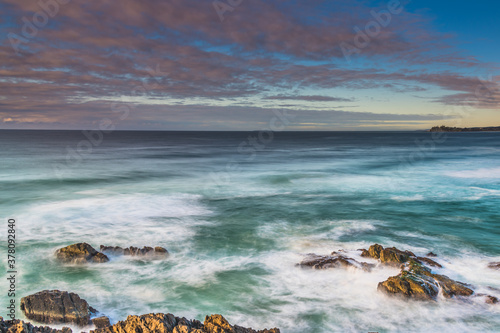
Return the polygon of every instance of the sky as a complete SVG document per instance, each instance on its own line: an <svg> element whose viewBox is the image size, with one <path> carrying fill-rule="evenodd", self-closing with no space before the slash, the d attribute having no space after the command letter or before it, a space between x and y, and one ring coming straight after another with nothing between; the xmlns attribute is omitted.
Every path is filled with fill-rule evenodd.
<svg viewBox="0 0 500 333"><path fill-rule="evenodd" d="M463 127L500 126L500 36L498 26L500 2L487 0L468 1L392 0L384 1L324 0L98 0L0 0L0 129L86 129L181 130L259 130L272 128L277 114L289 116L279 130L419 130L438 125Z"/></svg>

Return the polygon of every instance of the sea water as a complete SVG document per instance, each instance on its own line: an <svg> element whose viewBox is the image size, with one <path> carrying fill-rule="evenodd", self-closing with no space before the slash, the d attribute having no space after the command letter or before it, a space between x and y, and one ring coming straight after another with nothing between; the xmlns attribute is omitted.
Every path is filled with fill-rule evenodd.
<svg viewBox="0 0 500 333"><path fill-rule="evenodd" d="M311 270L295 267L308 253L325 254L344 248L353 258L363 260L357 250L375 243L412 251L419 255L433 251L444 268L435 271L474 286L475 292L500 297L500 272L487 267L489 262L500 261L500 133L447 133L439 136L424 132L287 132L265 133L217 132L116 132L92 136L79 131L0 131L0 210L3 223L0 275L7 271L6 238L8 218L16 219L17 255L17 298L46 289L66 290L77 293L114 322L125 319L127 315L161 312L203 321L205 315L221 313L232 323L257 329L279 327L283 333L370 332L500 332L500 306L486 304L484 298L446 299L439 297L437 302L408 301L389 297L377 291L377 284L398 273L398 269L379 265L370 272L352 269ZM57 248L84 241L98 249L99 245L118 246L164 246L170 253L169 259L154 261L131 257L112 257L109 263L84 265L64 265L53 260ZM7 281L2 277L2 309L7 307Z"/></svg>

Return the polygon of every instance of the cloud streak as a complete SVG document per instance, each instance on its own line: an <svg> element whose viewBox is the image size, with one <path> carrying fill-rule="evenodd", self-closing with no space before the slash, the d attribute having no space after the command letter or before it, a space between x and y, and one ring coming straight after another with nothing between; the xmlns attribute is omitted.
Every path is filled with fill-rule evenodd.
<svg viewBox="0 0 500 333"><path fill-rule="evenodd" d="M283 101L300 101L303 112L310 112L320 101L336 108L336 103L358 101L357 97L339 95L335 90L340 89L356 92L377 89L401 94L426 92L430 89L442 90L441 96L429 100L445 105L467 104L476 96L475 107L491 109L500 107L500 97L495 84L491 94L477 98L477 91L482 82L461 70L484 67L474 57L462 55L454 49L446 35L432 30L429 19L422 15L403 10L359 55L361 63L350 66L346 65L339 45L356 37L355 27L362 27L374 17L372 13L384 10L384 5L372 6L365 2L339 1L332 7L331 2L318 0L306 2L268 1L244 1L221 22L210 1L182 0L123 0L118 2L109 0L87 2L54 0L26 1L4 0L0 7L12 20L0 23L0 111L6 119L35 119L39 122L52 121L73 127L80 113L89 119L108 109L102 103L126 99L136 104L158 109L174 107L178 104L205 105L206 112L216 117L215 105L225 112L231 112L231 106L249 102L254 113L259 108L265 109L264 102ZM40 4L59 4L53 14L32 39L24 35L26 21L35 22L33 15L44 10ZM27 41L20 42L15 53L11 42L14 35ZM332 93L309 94L316 89L328 90ZM157 112L158 120L171 115Z"/></svg>

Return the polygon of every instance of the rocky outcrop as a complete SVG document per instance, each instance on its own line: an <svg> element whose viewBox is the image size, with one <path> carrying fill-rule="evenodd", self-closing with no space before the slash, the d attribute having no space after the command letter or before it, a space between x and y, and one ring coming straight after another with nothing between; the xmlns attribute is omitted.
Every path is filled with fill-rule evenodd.
<svg viewBox="0 0 500 333"><path fill-rule="evenodd" d="M148 247L146 246L141 249L141 248L134 247L132 246L128 248L124 248L117 246L107 246L101 245L100 248L101 252L107 253L111 255L118 255L141 256L165 257L169 254L165 248L157 246L158 247Z"/></svg>
<svg viewBox="0 0 500 333"><path fill-rule="evenodd" d="M500 270L500 262L492 262L488 264L488 267L492 269L495 269Z"/></svg>
<svg viewBox="0 0 500 333"><path fill-rule="evenodd" d="M19 320L8 321L4 321L2 317L0 317L0 332L3 333L72 333L71 329L67 327L63 327L61 330L52 328L47 326L34 326L30 323Z"/></svg>
<svg viewBox="0 0 500 333"><path fill-rule="evenodd" d="M399 265L400 264L407 262L410 257L416 257L413 253L409 251L402 251L394 247L390 248L385 248L379 244L375 244L370 246L368 250L362 250L361 256L365 257L369 257L375 259L379 259L382 263Z"/></svg>
<svg viewBox="0 0 500 333"><path fill-rule="evenodd" d="M365 249L361 249L362 253L361 254L362 257L367 257L375 259L379 259L382 263L397 266L408 262L408 260L413 259L420 263L424 263L430 266L434 267L443 268L440 264L433 260L429 258L423 257L417 257L413 252L409 251L403 251L398 249L394 247L390 248L384 248L382 245L376 244L370 246L368 250Z"/></svg>
<svg viewBox="0 0 500 333"><path fill-rule="evenodd" d="M435 261L429 258L425 257L416 257L415 260L423 264L426 264L432 267L442 268L443 266Z"/></svg>
<svg viewBox="0 0 500 333"><path fill-rule="evenodd" d="M171 314L160 314L149 314L138 316L128 316L125 321L121 321L114 325L104 328L91 331L91 333L280 333L279 329L276 328L269 330L256 331L250 328L244 328L236 325L234 326L230 325L224 317L220 315L206 316L204 324L196 320L189 320L177 317Z"/></svg>
<svg viewBox="0 0 500 333"><path fill-rule="evenodd" d="M95 318L91 320L92 323L97 329L104 328L111 326L109 318L105 316L100 316L102 317Z"/></svg>
<svg viewBox="0 0 500 333"><path fill-rule="evenodd" d="M390 277L385 281L378 283L378 290L384 292L389 295L395 295L422 300L435 300L440 290L445 297L449 298L455 296L471 296L474 292L466 284L453 280L446 276L432 273L430 269L424 266L415 259L410 258L406 264L402 267L401 273L396 276Z"/></svg>
<svg viewBox="0 0 500 333"><path fill-rule="evenodd" d="M78 243L57 250L55 254L57 259L62 262L69 263L74 263L78 264L85 263L99 263L108 262L109 258L104 254L97 251L90 245L86 243Z"/></svg>
<svg viewBox="0 0 500 333"><path fill-rule="evenodd" d="M73 323L82 326L89 325L91 315L98 313L85 300L80 298L79 295L65 291L53 290L46 290L22 298L20 304L21 309L27 318L44 323Z"/></svg>
<svg viewBox="0 0 500 333"><path fill-rule="evenodd" d="M375 265L363 262L361 262L338 253L339 252L332 252L331 256L324 256L313 254L309 254L302 262L298 264L301 267L317 269L342 268L347 268L351 267L361 269L368 271L372 269Z"/></svg>

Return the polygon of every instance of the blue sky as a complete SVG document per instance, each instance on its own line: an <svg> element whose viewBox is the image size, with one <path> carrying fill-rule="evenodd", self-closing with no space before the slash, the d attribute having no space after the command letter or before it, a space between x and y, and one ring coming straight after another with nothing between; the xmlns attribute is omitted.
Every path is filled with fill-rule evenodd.
<svg viewBox="0 0 500 333"><path fill-rule="evenodd" d="M2 0L0 6L0 128L69 129L94 129L109 121L118 129L175 130L257 130L267 126L276 111L297 113L296 121L288 125L287 130L415 130L443 124L451 126L483 126L500 125L498 113L500 102L500 39L497 26L500 4L489 1L369 1L281 0L265 1L135 0L87 2L72 0L42 0L38 2Z"/></svg>

